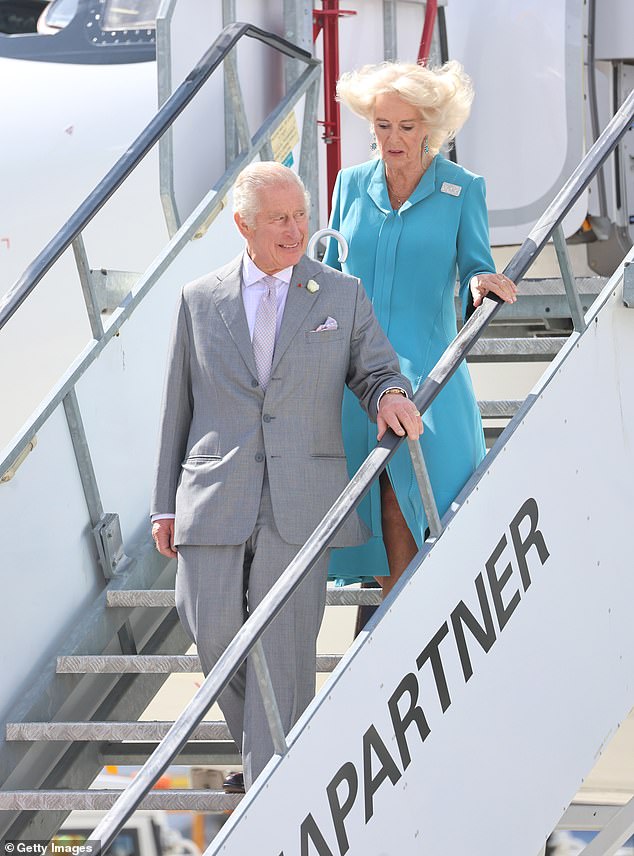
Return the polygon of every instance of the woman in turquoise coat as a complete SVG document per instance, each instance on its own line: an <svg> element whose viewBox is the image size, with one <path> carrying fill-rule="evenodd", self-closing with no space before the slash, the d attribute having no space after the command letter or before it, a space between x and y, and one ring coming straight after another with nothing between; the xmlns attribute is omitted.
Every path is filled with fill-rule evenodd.
<svg viewBox="0 0 634 856"><path fill-rule="evenodd" d="M345 236L350 250L342 266L338 261L338 244L331 239L324 261L361 279L383 328L399 356L401 368L416 390L457 333L453 291L458 273L463 316L491 290L510 303L515 300L516 286L504 276L496 274L490 251L484 180L443 157L438 151L459 130L469 113L472 97L471 83L457 63L448 63L436 72L415 64L385 63L342 76L337 89L338 99L371 123L380 157L340 172L334 191L330 226ZM406 444L402 444L383 475L358 509L373 535L366 545L332 552L330 576L342 584L377 577L387 593L424 542L427 522ZM422 447L439 513L443 515L483 458L485 449L481 419L467 367L464 362L424 415ZM376 426L369 422L355 398L346 391L343 408L344 443L351 476L376 444Z"/></svg>

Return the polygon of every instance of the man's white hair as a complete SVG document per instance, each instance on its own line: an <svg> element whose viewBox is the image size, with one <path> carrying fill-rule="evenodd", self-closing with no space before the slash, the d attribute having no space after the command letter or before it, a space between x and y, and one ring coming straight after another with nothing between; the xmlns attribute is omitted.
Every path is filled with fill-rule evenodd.
<svg viewBox="0 0 634 856"><path fill-rule="evenodd" d="M275 161L263 161L250 164L239 175L235 183L233 191L233 211L241 216L244 221L250 226L255 225L255 218L261 204L260 193L270 187L290 184L298 187L303 192L307 213L310 208L310 195L299 176L290 169Z"/></svg>

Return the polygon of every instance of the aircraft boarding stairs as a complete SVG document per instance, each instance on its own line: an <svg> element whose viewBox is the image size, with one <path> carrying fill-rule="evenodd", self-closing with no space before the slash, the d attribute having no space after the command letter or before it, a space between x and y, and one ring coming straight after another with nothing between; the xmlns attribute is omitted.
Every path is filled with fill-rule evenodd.
<svg viewBox="0 0 634 856"><path fill-rule="evenodd" d="M634 583L624 558L632 496L634 389L630 367L634 337L632 266L619 269L590 307L600 286L586 280L582 307L565 260L560 219L631 121L634 101L630 97L506 271L519 280L553 232L563 266L562 284L554 289L534 282L503 324L538 317L537 304L575 322L572 336L478 337L499 307L491 300L471 318L416 397L426 408L468 350L473 359L555 359L526 401L481 402L483 417L512 422L442 521L432 522L432 535L392 596L345 655L319 655L316 670L335 673L287 740L275 758L208 851L228 854L465 853L536 856L604 746L634 704L631 670L634 650L629 607ZM173 608L174 567L157 554L149 539L146 510L162 381L162 367L173 305L180 285L226 259L233 233L229 210L221 203L242 165L267 154L267 140L285 117L281 108L182 226L126 298L108 317L97 312L89 277L82 279L95 336L3 457L0 514L5 534L5 598L1 620L5 641L5 738L0 747L0 831L5 839L47 839L73 808L110 808L118 794L87 789L105 763L137 764L159 747L95 836L106 844L133 806L222 812L236 807L241 798L206 790L148 791L169 762L232 765L239 759L223 722L199 721L233 666L229 662L207 679L177 724L137 721L170 674L199 669ZM337 508L303 549L289 576L227 652L234 660L257 648L257 635L289 595L343 513L348 513L399 444L394 437L382 442ZM85 210L30 273L29 289L73 241L81 273L89 269L80 247ZM376 591L330 591L329 606L376 603ZM291 91L287 111L315 82L309 74ZM9 296L11 315L26 295L19 289ZM127 154L131 165L147 141ZM566 293L573 309L561 307Z"/></svg>

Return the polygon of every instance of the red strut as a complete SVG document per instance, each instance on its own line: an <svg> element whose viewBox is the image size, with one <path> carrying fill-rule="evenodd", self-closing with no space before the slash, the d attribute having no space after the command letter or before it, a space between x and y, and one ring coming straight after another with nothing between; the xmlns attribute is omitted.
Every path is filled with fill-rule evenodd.
<svg viewBox="0 0 634 856"><path fill-rule="evenodd" d="M356 14L356 11L340 10L338 0L322 0L323 9L313 11L313 37L315 41L319 33L323 30L323 51L325 116L323 122L324 130L323 139L326 145L328 212L329 217L336 177L341 167L341 141L340 106L336 99L336 84L339 77L339 54L338 21L339 17Z"/></svg>
<svg viewBox="0 0 634 856"><path fill-rule="evenodd" d="M418 58L418 63L426 64L429 58L435 22L437 14L437 0L427 0L425 11L424 25L419 49Z"/></svg>

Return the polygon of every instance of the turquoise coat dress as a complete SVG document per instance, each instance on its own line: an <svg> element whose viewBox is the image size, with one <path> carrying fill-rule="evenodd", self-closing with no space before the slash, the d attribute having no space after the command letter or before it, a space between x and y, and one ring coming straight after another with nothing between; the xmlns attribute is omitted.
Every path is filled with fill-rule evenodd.
<svg viewBox="0 0 634 856"><path fill-rule="evenodd" d="M331 238L324 262L362 279L380 324L398 354L402 371L416 390L457 333L454 296L457 271L464 315L468 304L470 278L476 274L496 271L490 250L484 180L437 154L408 200L396 211L392 209L386 185L383 161L379 159L340 171L335 185L330 226L343 234L349 243L349 254L343 265L338 262L338 244ZM421 443L439 513L443 515L486 454L481 419L467 366L463 363L423 416L424 428ZM381 529L380 489L377 481L358 509L373 535L365 545L333 551L329 574L339 585L389 574ZM402 444L387 469L404 517L419 547L424 542L427 523L406 443ZM342 414L344 445L351 477L376 444L377 427L365 415L354 396L346 390Z"/></svg>

